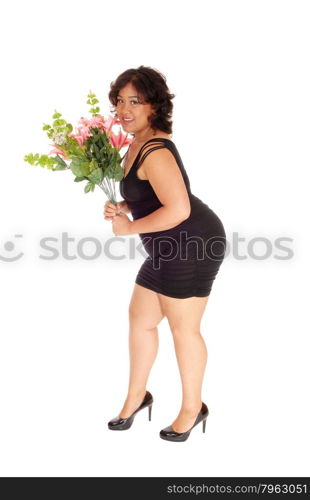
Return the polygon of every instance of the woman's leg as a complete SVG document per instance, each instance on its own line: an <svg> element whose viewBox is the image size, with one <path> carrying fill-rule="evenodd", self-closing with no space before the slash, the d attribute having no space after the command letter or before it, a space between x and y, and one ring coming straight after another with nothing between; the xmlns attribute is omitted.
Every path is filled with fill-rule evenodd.
<svg viewBox="0 0 310 500"><path fill-rule="evenodd" d="M129 384L127 398L121 411L118 417L126 418L132 414L141 403L144 397L149 374L156 357L158 349L158 335L157 326L164 317L158 297L158 293L139 285L135 284L129 307L129 342L130 364L130 371Z"/></svg>
<svg viewBox="0 0 310 500"><path fill-rule="evenodd" d="M192 297L185 299L176 299L158 293L163 311L168 320L173 337L177 360L181 376L183 397L180 411L176 419L171 425L176 432L184 432L191 428L201 408L202 401L201 396L203 379L208 356L207 349L203 338L200 332L200 327L201 319L209 297Z"/></svg>

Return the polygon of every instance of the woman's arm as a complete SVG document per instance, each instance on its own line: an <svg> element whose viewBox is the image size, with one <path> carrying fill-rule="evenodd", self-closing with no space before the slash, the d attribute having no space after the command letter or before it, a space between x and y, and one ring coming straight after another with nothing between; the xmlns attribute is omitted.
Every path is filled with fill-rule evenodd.
<svg viewBox="0 0 310 500"><path fill-rule="evenodd" d="M172 153L167 148L152 151L144 160L144 166L143 170L156 195L163 206L146 216L135 220L131 222L130 234L153 232L169 229L174 227L189 217L191 208L187 191L181 171Z"/></svg>
<svg viewBox="0 0 310 500"><path fill-rule="evenodd" d="M130 234L145 233L150 232L154 232L166 230L174 227L189 217L188 213L181 211L178 213L176 209L165 206L162 206L150 214L144 217L131 221L130 230Z"/></svg>

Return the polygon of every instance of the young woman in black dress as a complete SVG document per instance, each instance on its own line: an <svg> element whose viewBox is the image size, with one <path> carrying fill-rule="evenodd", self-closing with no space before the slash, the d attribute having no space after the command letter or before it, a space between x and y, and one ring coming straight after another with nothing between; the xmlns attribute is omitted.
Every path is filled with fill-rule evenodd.
<svg viewBox="0 0 310 500"><path fill-rule="evenodd" d="M124 72L111 85L109 96L123 129L134 137L124 158L124 177L120 183L120 192L124 200L114 205L107 201L104 207L104 218L111 221L114 235L125 235L138 234L148 255L137 275L129 307L129 329L130 373L127 397L119 414L108 423L110 430L125 430L131 426L136 414L148 406L150 420L153 397L146 389L147 381L158 350L158 325L166 316L172 333L182 384L182 403L179 413L172 424L160 431L160 437L170 441L185 441L193 428L202 421L204 431L209 409L200 397L207 358L207 349L200 331L201 321L215 277L224 259L226 244L226 235L221 219L203 202L191 193L189 180L176 146L171 138L173 97L167 86L165 77L158 71L149 67L141 66ZM133 221L126 215L131 214Z"/></svg>

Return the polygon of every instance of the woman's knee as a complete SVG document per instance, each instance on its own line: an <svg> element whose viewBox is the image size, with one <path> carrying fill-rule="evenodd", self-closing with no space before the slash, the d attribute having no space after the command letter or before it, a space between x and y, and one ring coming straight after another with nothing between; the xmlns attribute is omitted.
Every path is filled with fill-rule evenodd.
<svg viewBox="0 0 310 500"><path fill-rule="evenodd" d="M137 285L136 285L130 302L128 311L129 315L129 320L131 325L135 325L144 328L151 329L156 327L160 323L164 316L159 300L156 293L150 290Z"/></svg>
<svg viewBox="0 0 310 500"><path fill-rule="evenodd" d="M162 319L163 319L163 315L159 312L141 310L133 305L130 305L128 312L129 318L129 322L131 327L136 327L140 329L152 329L158 326Z"/></svg>
<svg viewBox="0 0 310 500"><path fill-rule="evenodd" d="M191 324L181 324L175 323L177 324L170 324L170 329L173 336L175 340L192 338L195 336L200 336L201 334L199 325Z"/></svg>

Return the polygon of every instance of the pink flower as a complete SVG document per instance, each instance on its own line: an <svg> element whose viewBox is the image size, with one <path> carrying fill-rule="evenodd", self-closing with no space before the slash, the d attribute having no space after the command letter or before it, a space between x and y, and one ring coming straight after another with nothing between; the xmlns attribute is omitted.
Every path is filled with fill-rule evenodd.
<svg viewBox="0 0 310 500"><path fill-rule="evenodd" d="M54 154L58 154L58 155L63 157L64 160L68 160L69 158L66 153L66 152L61 149L62 148L57 147L59 146L51 145L54 146L54 149L49 152L48 155Z"/></svg>
<svg viewBox="0 0 310 500"><path fill-rule="evenodd" d="M78 133L70 133L69 136L76 140L80 146L83 146L84 142L91 136L91 133L89 129L89 121L87 120L82 119L78 122L82 124L78 127L77 132Z"/></svg>
<svg viewBox="0 0 310 500"><path fill-rule="evenodd" d="M87 135L88 134L90 135L91 134L90 131L90 126L88 125L81 125L77 128L78 132L78 133Z"/></svg>
<svg viewBox="0 0 310 500"><path fill-rule="evenodd" d="M116 116L110 116L104 123L105 130L107 135L109 136L112 132L112 128L115 124L119 124L120 122L118 117Z"/></svg>
<svg viewBox="0 0 310 500"><path fill-rule="evenodd" d="M100 115L95 115L89 122L89 126L95 128L104 128L105 126L105 122L104 117Z"/></svg>
<svg viewBox="0 0 310 500"><path fill-rule="evenodd" d="M118 134L119 135L117 135L112 132L110 136L109 137L110 142L118 151L122 148L130 144L131 144L132 140L127 138L128 134L127 132L125 136L120 129Z"/></svg>
<svg viewBox="0 0 310 500"><path fill-rule="evenodd" d="M77 141L80 146L83 146L84 140L84 138L83 137L78 135L79 134L75 134L71 133L70 135L69 133L69 137L73 137L72 138Z"/></svg>
<svg viewBox="0 0 310 500"><path fill-rule="evenodd" d="M85 118L81 117L81 118L78 123L81 124L81 125L86 127L89 126L89 120Z"/></svg>

